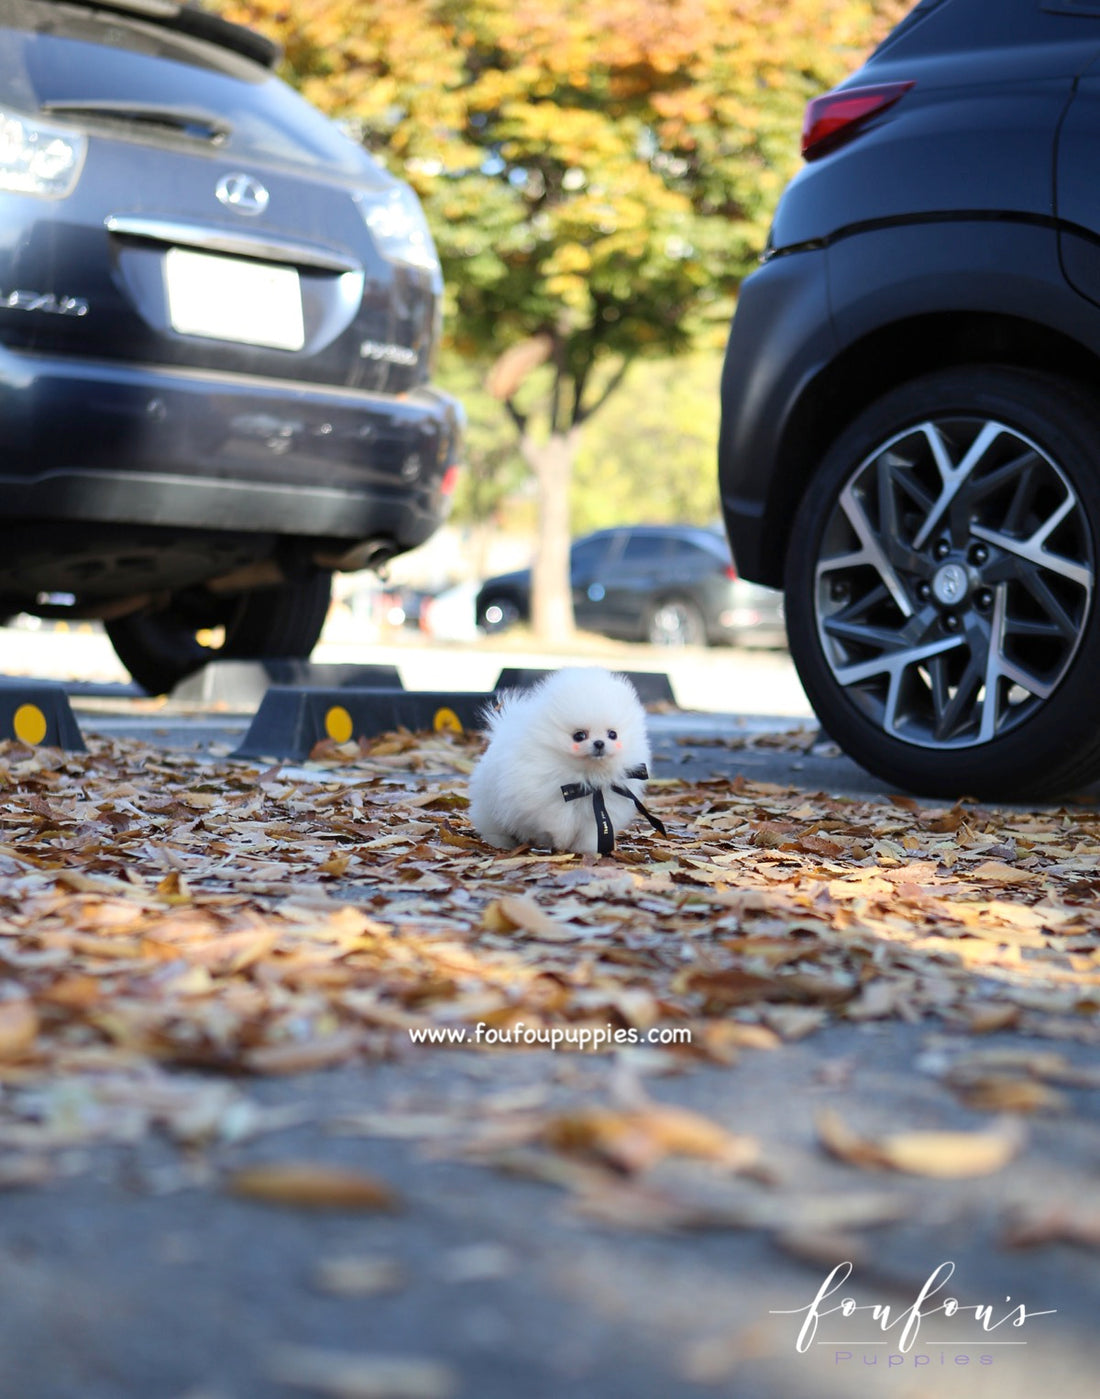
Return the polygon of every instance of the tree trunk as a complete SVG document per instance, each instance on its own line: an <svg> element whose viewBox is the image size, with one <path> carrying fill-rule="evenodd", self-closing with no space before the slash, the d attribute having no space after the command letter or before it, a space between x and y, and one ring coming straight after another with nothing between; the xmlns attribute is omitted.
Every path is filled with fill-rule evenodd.
<svg viewBox="0 0 1100 1399"><path fill-rule="evenodd" d="M544 644L565 645L573 638L575 630L570 575L570 488L580 431L576 426L564 433L554 433L544 442L536 442L525 433L521 443L522 456L536 478L538 501L536 549L532 578L531 621L534 638Z"/></svg>

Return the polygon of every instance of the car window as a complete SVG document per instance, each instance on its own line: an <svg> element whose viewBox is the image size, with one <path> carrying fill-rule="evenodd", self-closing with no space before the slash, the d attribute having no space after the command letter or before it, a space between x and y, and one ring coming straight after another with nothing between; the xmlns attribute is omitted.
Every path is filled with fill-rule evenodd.
<svg viewBox="0 0 1100 1399"><path fill-rule="evenodd" d="M621 563L634 565L656 563L667 558L669 543L667 536L651 535L634 535L628 536L622 554Z"/></svg>
<svg viewBox="0 0 1100 1399"><path fill-rule="evenodd" d="M364 177L378 171L366 153L284 83L262 67L213 44L116 15L69 10L58 5L0 2L0 102L25 110L107 105L121 111L128 105L207 111L220 117L229 129L217 147L219 155L257 156ZM148 140L148 127L73 110L70 118L82 125L108 124L113 134ZM158 128L157 140L166 139Z"/></svg>
<svg viewBox="0 0 1100 1399"><path fill-rule="evenodd" d="M920 0L913 9L894 28L881 43L875 52L874 57L879 57L896 41L906 34L923 19L942 4L945 0Z"/></svg>
<svg viewBox="0 0 1100 1399"><path fill-rule="evenodd" d="M587 570L597 567L605 558L608 553L614 536L609 535L596 539L585 539L574 544L571 551L571 565L574 570Z"/></svg>
<svg viewBox="0 0 1100 1399"><path fill-rule="evenodd" d="M693 564L700 566L709 561L715 563L719 562L716 554L687 539L672 539L669 546L669 562L675 564Z"/></svg>

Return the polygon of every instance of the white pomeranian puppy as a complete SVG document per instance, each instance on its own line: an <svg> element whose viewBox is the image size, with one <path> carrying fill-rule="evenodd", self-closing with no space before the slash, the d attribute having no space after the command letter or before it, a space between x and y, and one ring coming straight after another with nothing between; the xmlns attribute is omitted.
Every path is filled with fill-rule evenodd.
<svg viewBox="0 0 1100 1399"><path fill-rule="evenodd" d="M644 710L630 681L600 668L570 668L553 673L530 690L507 692L486 716L490 742L469 780L470 820L485 841L503 849L522 844L586 853L607 853L613 849L615 835L640 813L664 835L664 827L641 803L650 755Z"/></svg>

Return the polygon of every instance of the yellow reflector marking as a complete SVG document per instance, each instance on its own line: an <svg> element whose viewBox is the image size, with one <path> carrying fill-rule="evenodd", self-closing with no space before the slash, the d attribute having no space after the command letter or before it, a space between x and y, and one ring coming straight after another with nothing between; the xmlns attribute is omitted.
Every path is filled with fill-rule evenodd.
<svg viewBox="0 0 1100 1399"><path fill-rule="evenodd" d="M341 706L334 706L327 711L325 718L325 730L328 736L338 743L345 743L352 739L354 729L353 720L348 710Z"/></svg>
<svg viewBox="0 0 1100 1399"><path fill-rule="evenodd" d="M433 729L437 732L451 732L459 734L463 734L463 726L456 713L451 708L443 707L436 711L433 721Z"/></svg>
<svg viewBox="0 0 1100 1399"><path fill-rule="evenodd" d="M13 717L13 727L16 737L21 741L33 746L42 742L47 732L47 722L45 714L34 704L23 704L16 711Z"/></svg>

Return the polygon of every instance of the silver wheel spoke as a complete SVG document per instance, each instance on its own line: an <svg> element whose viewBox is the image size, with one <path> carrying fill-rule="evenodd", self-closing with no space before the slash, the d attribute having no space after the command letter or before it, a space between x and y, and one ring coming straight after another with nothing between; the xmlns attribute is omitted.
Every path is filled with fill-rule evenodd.
<svg viewBox="0 0 1100 1399"><path fill-rule="evenodd" d="M1028 538L1022 540L978 524L972 526L971 533L977 538L1021 559L1054 573L1082 586L1090 587L1092 582L1091 568L1046 550L1043 543L1077 505L1076 497L1070 495L1054 514Z"/></svg>
<svg viewBox="0 0 1100 1399"><path fill-rule="evenodd" d="M1000 678L1006 675L1006 662L1003 651L1005 608L1004 588L1000 587L996 592L984 677L984 697L979 728L979 741L987 742L995 736L999 717L1000 693Z"/></svg>
<svg viewBox="0 0 1100 1399"><path fill-rule="evenodd" d="M992 444L1005 430L998 423L986 423L958 464L952 462L943 436L933 422L920 425L927 440L942 483L940 494L913 541L914 549L922 549L939 525L956 496L986 454Z"/></svg>
<svg viewBox="0 0 1100 1399"><path fill-rule="evenodd" d="M855 685L875 676L887 675L894 679L899 678L908 667L963 645L963 637L951 637L923 646L880 655L872 660L834 671L838 681L845 687Z"/></svg>
<svg viewBox="0 0 1100 1399"><path fill-rule="evenodd" d="M839 503L862 546L857 550L835 558L820 560L816 573L819 580L827 573L867 565L874 568L902 614L907 617L912 614L912 606L879 538L862 505L850 485L842 495Z"/></svg>

